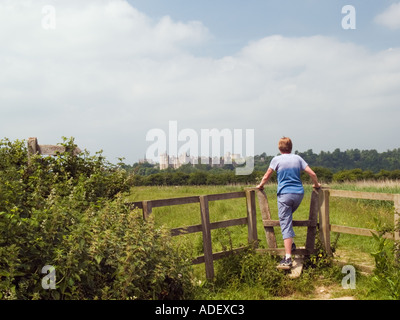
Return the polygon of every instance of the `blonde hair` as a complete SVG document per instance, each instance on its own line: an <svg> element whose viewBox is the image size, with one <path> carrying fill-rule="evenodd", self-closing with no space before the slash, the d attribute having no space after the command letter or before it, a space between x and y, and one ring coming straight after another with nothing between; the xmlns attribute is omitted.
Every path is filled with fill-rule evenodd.
<svg viewBox="0 0 400 320"><path fill-rule="evenodd" d="M279 150L283 153L291 153L292 149L292 142L290 138L286 137L282 137L279 141L278 146Z"/></svg>

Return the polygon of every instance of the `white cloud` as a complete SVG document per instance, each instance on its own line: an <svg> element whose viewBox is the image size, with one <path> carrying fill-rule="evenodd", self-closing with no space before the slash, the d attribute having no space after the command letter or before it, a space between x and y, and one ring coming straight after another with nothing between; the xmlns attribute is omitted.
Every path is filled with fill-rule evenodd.
<svg viewBox="0 0 400 320"><path fill-rule="evenodd" d="M394 3L388 8L383 12L375 17L375 22L391 29L400 29L400 2L398 3Z"/></svg>
<svg viewBox="0 0 400 320"><path fill-rule="evenodd" d="M283 134L292 136L298 150L315 149L325 150L338 147L391 148L388 137L398 136L400 70L400 50L396 49L375 53L369 52L363 47L322 36L291 38L275 35L251 42L238 53L219 59L197 56L192 48L205 46L212 35L201 22L178 22L167 16L155 21L122 0L54 1L58 24L55 30L44 30L41 25L42 17L41 7L50 1L0 1L0 35L3 44L0 50L0 111L0 136L23 139L36 135L43 144L60 142L60 136L75 136L80 147L95 151L104 149L110 160L123 156L132 162L143 156L149 144L145 140L147 131L153 128L168 129L168 120L177 120L179 129L192 128L200 132L201 128L256 129L256 152L275 152L276 142Z"/></svg>

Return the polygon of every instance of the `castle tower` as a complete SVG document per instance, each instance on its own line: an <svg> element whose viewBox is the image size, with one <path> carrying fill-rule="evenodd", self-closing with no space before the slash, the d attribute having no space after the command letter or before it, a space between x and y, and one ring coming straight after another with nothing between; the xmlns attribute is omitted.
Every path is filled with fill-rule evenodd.
<svg viewBox="0 0 400 320"><path fill-rule="evenodd" d="M166 152L160 155L160 170L163 170L168 168L169 166L169 157Z"/></svg>

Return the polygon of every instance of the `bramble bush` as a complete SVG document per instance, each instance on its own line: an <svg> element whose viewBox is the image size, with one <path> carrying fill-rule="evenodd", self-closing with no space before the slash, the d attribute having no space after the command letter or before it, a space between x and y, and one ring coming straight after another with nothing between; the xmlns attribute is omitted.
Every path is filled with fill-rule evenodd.
<svg viewBox="0 0 400 320"><path fill-rule="evenodd" d="M52 157L32 156L29 163L25 141L0 140L0 299L180 299L189 297L192 291L190 259L185 256L184 249L179 252L171 244L168 233L162 228L156 228L152 220L144 221L137 210L131 210L121 201L132 185L132 176L118 166L108 163L100 152L91 157L87 151L75 156L72 152L75 147L74 140L64 138L63 145L67 150ZM46 290L42 286L42 268L48 264L55 268L56 289Z"/></svg>

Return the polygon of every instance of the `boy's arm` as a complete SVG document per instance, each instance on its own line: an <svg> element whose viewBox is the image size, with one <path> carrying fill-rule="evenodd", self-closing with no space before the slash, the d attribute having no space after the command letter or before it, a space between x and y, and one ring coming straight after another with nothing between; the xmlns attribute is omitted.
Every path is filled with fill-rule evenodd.
<svg viewBox="0 0 400 320"><path fill-rule="evenodd" d="M267 172L265 174L260 183L256 188L261 189L259 190L263 190L264 187L263 186L267 183L271 176L274 171L272 168L268 168Z"/></svg>
<svg viewBox="0 0 400 320"><path fill-rule="evenodd" d="M321 185L318 181L317 175L315 173L309 166L307 166L304 171L309 175L313 183L313 187L316 188L320 188L321 186Z"/></svg>

